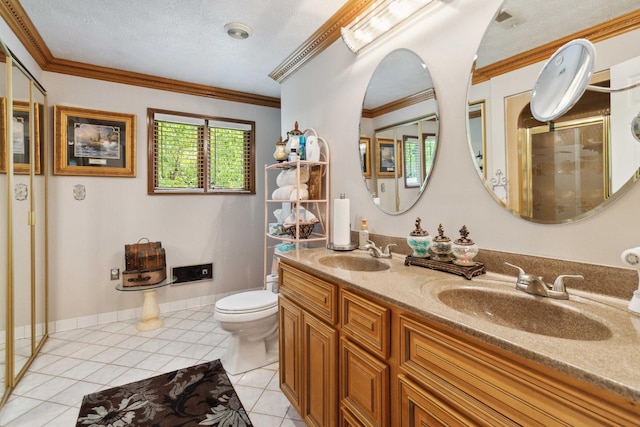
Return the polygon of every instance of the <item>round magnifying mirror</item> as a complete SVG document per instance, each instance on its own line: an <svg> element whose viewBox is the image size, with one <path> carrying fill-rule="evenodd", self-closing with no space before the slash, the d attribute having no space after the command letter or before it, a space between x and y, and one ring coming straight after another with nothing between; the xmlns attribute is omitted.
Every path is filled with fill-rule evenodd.
<svg viewBox="0 0 640 427"><path fill-rule="evenodd" d="M634 87L640 67L640 44L633 42L638 39L637 19L640 9L637 1L590 2L567 0L549 3L542 0L505 0L489 25L479 46L468 95L468 137L471 157L487 190L500 205L518 217L537 223L558 224L586 218L601 211L622 195L638 181L640 146L636 139L640 132L640 123L632 121L640 109L640 88ZM598 63L594 62L593 46L584 39L568 43L575 33L597 42L596 48L600 49ZM539 26L544 21L544 32Z"/></svg>
<svg viewBox="0 0 640 427"><path fill-rule="evenodd" d="M371 78L365 94L360 124L360 135L358 150L364 182L374 203L384 212L390 214L400 214L411 208L417 201L425 189L435 161L439 131L438 107L433 83L426 65L418 55L407 49L397 49L388 54L377 66Z"/></svg>
<svg viewBox="0 0 640 427"><path fill-rule="evenodd" d="M595 50L592 43L585 39L577 39L569 42L556 51L543 67L533 87L530 106L533 117L542 122L554 120L565 113L574 106L583 94L591 78L595 54Z"/></svg>

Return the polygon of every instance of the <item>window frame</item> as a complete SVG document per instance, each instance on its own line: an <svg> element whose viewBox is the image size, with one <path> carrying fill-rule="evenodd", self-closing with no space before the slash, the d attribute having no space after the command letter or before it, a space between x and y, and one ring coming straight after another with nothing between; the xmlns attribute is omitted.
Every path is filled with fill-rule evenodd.
<svg viewBox="0 0 640 427"><path fill-rule="evenodd" d="M147 194L152 195L256 195L256 151L255 138L256 128L255 121L222 117L152 108L147 108ZM198 183L198 188L187 189L183 188L177 189L155 187L157 180L154 155L156 146L154 126L156 114L171 115L208 121L225 122L233 124L247 125L251 127L249 142L249 171L245 173L246 185L245 189L216 189L208 188L208 180ZM198 149L199 161L204 161L204 168L207 172L205 176L209 175L211 160L209 149L209 127L204 132L203 144Z"/></svg>

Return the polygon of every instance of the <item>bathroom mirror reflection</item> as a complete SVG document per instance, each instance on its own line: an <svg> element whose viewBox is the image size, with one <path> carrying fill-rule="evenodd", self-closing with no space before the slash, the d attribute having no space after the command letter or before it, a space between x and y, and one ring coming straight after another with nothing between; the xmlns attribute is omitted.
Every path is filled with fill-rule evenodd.
<svg viewBox="0 0 640 427"><path fill-rule="evenodd" d="M640 89L611 94L588 91L563 115L550 122L540 122L533 117L530 107L531 91L544 64L557 49L572 39L585 38L596 44L598 53L593 76L588 84L610 87L624 87L640 73L640 47L636 42L640 34L640 7L636 1L618 0L609 2L568 0L554 3L551 11L548 2L524 0L506 0L489 26L480 44L468 94L469 107L468 138L472 159L485 186L495 199L509 211L527 220L543 223L562 223L587 217L598 212L626 191L637 180L640 163L640 147L631 130L633 120L640 111ZM545 31L539 31L541 21L545 23Z"/></svg>
<svg viewBox="0 0 640 427"><path fill-rule="evenodd" d="M31 331L31 317L32 313L31 304L33 293L32 287L31 250L31 227L26 219L31 209L32 188L29 174L25 174L23 165L14 161L12 165L14 195L12 203L11 219L13 239L12 243L13 273L13 351L13 372L14 378L18 376L27 363L32 354ZM31 83L29 78L14 61L12 71L12 92L14 104L18 101L23 105L29 105ZM30 144L28 120L16 115L15 110L12 125L13 140L11 152L30 152L27 148ZM23 194L18 194L21 188Z"/></svg>
<svg viewBox="0 0 640 427"><path fill-rule="evenodd" d="M0 254L6 265L0 280L0 302L3 314L0 318L0 369L2 373L0 384L0 407L5 404L11 392L18 384L46 340L47 331L47 164L42 160L47 158L47 94L33 76L0 40L0 69L5 78L6 85L0 85L0 110L4 117L0 150L0 178L3 195L2 202L4 208L0 209L0 220L4 222L7 233L0 246Z"/></svg>
<svg viewBox="0 0 640 427"><path fill-rule="evenodd" d="M7 318L5 309L7 308L7 299L8 275L4 268L0 274L0 307L4 308L0 317L0 401L2 401L6 390L7 353L9 348L7 341ZM9 174L5 173L0 173L0 224L6 225L8 221L8 186ZM6 260L10 249L10 242L8 237L0 240L0 260ZM4 46L0 40L0 55L2 59L0 63L0 82L6 81L6 64L4 60ZM6 88L4 84L0 84L0 99L6 99ZM4 109L0 107L0 110L4 111Z"/></svg>
<svg viewBox="0 0 640 427"><path fill-rule="evenodd" d="M365 94L360 125L360 139L358 145L362 174L368 191L374 203L384 212L390 214L399 214L408 210L416 203L426 186L435 161L439 131L438 105L432 80L426 65L418 55L407 49L397 49L388 54L375 69Z"/></svg>

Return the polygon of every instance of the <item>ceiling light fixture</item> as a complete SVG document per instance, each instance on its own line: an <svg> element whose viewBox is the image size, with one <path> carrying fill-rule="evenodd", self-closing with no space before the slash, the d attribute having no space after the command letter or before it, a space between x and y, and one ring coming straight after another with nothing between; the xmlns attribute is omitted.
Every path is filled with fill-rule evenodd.
<svg viewBox="0 0 640 427"><path fill-rule="evenodd" d="M232 22L225 25L224 28L227 34L231 37L235 39L243 40L248 38L252 33L252 29L247 25L237 22Z"/></svg>
<svg viewBox="0 0 640 427"><path fill-rule="evenodd" d="M341 28L341 33L343 41L351 51L357 54L361 49L395 27L406 19L426 6L434 2L434 0L380 0L375 2L347 26Z"/></svg>

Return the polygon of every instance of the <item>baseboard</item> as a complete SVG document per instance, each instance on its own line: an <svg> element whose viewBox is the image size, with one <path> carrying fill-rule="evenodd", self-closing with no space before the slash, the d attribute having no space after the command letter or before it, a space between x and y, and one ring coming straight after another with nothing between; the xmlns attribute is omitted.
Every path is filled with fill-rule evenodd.
<svg viewBox="0 0 640 427"><path fill-rule="evenodd" d="M48 322L49 334L83 328L96 326L121 321L125 321L139 319L141 312L141 307L133 309L128 309L85 316ZM161 315L185 309L191 309L214 304L219 299L232 293L226 293L222 294L210 295L162 303L159 304Z"/></svg>

